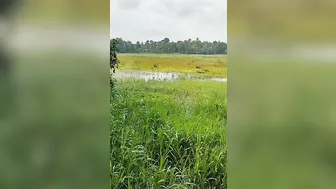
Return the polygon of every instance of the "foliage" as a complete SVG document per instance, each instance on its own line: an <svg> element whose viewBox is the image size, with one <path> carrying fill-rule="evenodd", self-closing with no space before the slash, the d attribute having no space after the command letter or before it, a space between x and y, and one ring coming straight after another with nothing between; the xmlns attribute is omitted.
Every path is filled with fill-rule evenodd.
<svg viewBox="0 0 336 189"><path fill-rule="evenodd" d="M173 82L163 82L153 81L147 82L139 80L132 80L128 81L120 81L112 93L111 116L110 144L111 148L111 188L226 188L227 173L226 168L227 155L226 144L226 120L227 116L226 99L226 83L212 82L201 82L188 80Z"/></svg>
<svg viewBox="0 0 336 189"><path fill-rule="evenodd" d="M116 50L116 40L111 40L110 43L110 70L114 73L116 68L117 68L119 61L117 57ZM111 76L110 79L110 86L113 87L114 85L114 81Z"/></svg>
<svg viewBox="0 0 336 189"><path fill-rule="evenodd" d="M187 40L174 42L166 38L160 41L147 40L145 43L137 41L134 45L131 41L126 41L121 38L116 38L117 46L117 51L120 53L165 53L194 54L227 54L227 45L225 42L215 41L211 42L205 41L200 41L198 37L196 40L187 39Z"/></svg>

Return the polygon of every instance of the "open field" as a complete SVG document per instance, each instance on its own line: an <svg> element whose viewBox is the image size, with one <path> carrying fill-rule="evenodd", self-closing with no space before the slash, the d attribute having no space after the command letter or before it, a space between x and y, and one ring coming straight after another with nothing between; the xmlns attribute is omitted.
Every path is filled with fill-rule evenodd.
<svg viewBox="0 0 336 189"><path fill-rule="evenodd" d="M150 81L146 82L141 80L121 80L116 83L116 88L112 89L111 98L111 136L110 140L111 150L111 188L226 188L226 162L227 158L226 141L226 119L227 115L226 100L226 83L210 81L202 82L190 80L184 80L173 82Z"/></svg>
<svg viewBox="0 0 336 189"><path fill-rule="evenodd" d="M227 56L223 55L191 55L169 54L117 54L120 61L120 68L128 70L140 70L160 72L175 72L191 74L199 76L223 78L227 77Z"/></svg>

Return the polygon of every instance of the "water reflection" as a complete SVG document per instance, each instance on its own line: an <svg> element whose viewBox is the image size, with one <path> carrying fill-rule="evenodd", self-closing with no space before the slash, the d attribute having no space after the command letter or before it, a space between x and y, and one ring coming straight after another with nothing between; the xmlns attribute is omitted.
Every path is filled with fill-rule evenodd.
<svg viewBox="0 0 336 189"><path fill-rule="evenodd" d="M200 78L196 76L183 74L170 72L153 72L147 71L129 70L116 70L116 73L113 74L115 78L120 79L125 79L129 78L138 79L142 79L146 81L151 80L170 81L174 81L182 79L186 79L190 80L192 79L202 81L212 81L223 82L227 82L227 78Z"/></svg>

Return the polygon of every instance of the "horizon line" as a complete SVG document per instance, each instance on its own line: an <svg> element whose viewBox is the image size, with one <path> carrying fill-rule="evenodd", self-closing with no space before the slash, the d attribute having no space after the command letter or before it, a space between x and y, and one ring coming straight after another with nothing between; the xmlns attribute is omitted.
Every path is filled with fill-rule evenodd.
<svg viewBox="0 0 336 189"><path fill-rule="evenodd" d="M155 42L161 41L166 38L167 38L171 41L170 42L186 41L190 39L193 40L195 40L199 37L197 37L194 39L195 38L190 38L182 40L176 40L178 41L171 40L167 37L164 38L160 40L151 40ZM141 40L136 41L126 40L124 38L120 37L116 37L114 38L110 38L110 40L118 38L124 39L122 40L127 41L132 41L130 42L135 43L139 41L141 43L141 42L145 43L147 41L151 41L148 39L145 41L140 41ZM227 43L227 41L215 40L211 41L207 40L201 40L200 38L198 39L202 42L207 42L205 41L210 42L214 42L214 41Z"/></svg>

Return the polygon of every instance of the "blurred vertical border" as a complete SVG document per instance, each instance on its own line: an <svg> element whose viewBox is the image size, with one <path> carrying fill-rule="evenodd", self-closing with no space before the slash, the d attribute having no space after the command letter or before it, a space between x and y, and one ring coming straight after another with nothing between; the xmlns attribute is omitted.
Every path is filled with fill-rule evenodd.
<svg viewBox="0 0 336 189"><path fill-rule="evenodd" d="M228 41L230 45L228 60L230 82L228 86L228 175L228 187L237 189L302 188L335 188L336 184L336 128L336 87L335 83L336 75L336 26L334 20L336 13L336 1L290 0L279 1L253 0L228 1Z"/></svg>
<svg viewBox="0 0 336 189"><path fill-rule="evenodd" d="M0 18L1 27L0 78L0 188L25 188L29 189L44 188L91 188L109 188L109 94L110 90L108 78L109 74L109 0L61 0L53 1L31 0L1 0L0 5L1 11Z"/></svg>

